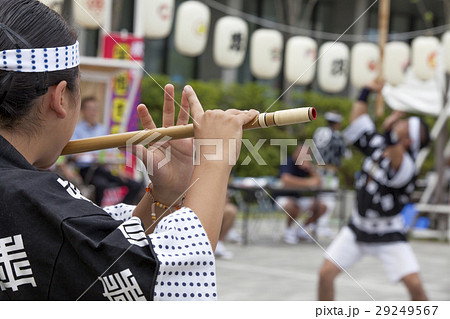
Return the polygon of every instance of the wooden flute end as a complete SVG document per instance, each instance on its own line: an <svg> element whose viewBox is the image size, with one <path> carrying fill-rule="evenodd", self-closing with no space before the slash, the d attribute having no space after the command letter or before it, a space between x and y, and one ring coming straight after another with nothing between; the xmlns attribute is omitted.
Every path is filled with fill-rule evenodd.
<svg viewBox="0 0 450 319"><path fill-rule="evenodd" d="M262 113L258 115L255 119L244 125L244 129L265 128L275 126L280 126L310 122L317 118L317 110L313 107L304 107L298 108L278 111L271 113Z"/></svg>

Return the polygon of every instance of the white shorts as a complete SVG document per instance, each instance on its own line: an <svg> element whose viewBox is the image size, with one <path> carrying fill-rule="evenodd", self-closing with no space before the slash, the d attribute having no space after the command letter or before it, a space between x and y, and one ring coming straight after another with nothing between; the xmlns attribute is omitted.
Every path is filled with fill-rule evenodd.
<svg viewBox="0 0 450 319"><path fill-rule="evenodd" d="M287 196L277 196L275 200L277 204L284 208L288 202L290 200L294 200L295 202L302 212L307 211L309 211L313 203L314 199L313 197L301 197L299 198Z"/></svg>
<svg viewBox="0 0 450 319"><path fill-rule="evenodd" d="M406 242L378 243L362 243L356 241L356 236L352 230L346 226L340 232L328 248L325 254L325 258L329 260L342 269L347 270L353 266L360 258L367 254L377 257L381 261L389 279L393 282L397 282L407 275L419 272L420 268L418 262L410 245Z"/></svg>

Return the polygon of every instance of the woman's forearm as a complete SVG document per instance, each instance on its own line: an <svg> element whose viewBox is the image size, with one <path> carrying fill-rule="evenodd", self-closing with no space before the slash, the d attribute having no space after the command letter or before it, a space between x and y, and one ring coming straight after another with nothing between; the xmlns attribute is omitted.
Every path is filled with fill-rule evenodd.
<svg viewBox="0 0 450 319"><path fill-rule="evenodd" d="M200 220L210 240L213 250L215 249L220 232L226 198L226 194L228 186L228 181L231 168L226 165L218 165L211 163L195 167L186 198L185 206L193 210Z"/></svg>

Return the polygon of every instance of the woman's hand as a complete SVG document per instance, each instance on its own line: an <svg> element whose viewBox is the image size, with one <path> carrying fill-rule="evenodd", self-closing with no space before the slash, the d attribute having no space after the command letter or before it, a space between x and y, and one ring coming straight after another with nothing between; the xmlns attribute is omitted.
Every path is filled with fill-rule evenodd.
<svg viewBox="0 0 450 319"><path fill-rule="evenodd" d="M200 143L202 139L211 139L216 141L215 145L197 147L196 162L201 162L194 169L186 199L185 205L194 211L200 220L207 234L214 250L216 246L222 221L229 176L232 167L239 155L241 144L243 125L251 120L259 113L255 110L247 111L229 110L225 111L219 110L208 111L204 112L202 107L191 87L185 86L184 93L188 100L194 121L194 127L195 141ZM207 159L205 155L222 154L222 156L217 156L213 159Z"/></svg>
<svg viewBox="0 0 450 319"><path fill-rule="evenodd" d="M153 184L153 194L157 200L167 205L176 204L180 201L180 197L188 188L193 169L193 143L192 138L153 143L147 149L142 145L133 146L133 153L142 160L149 173L149 177ZM174 100L174 89L173 85L169 84L164 87L163 127L167 127L174 126L175 109ZM139 117L144 129L152 129L157 128L145 105L142 104L137 107ZM183 91L181 102L181 106L176 125L186 125L189 121L189 104Z"/></svg>
<svg viewBox="0 0 450 319"><path fill-rule="evenodd" d="M185 86L181 101L181 108L178 118L177 125L184 125L188 123L190 110L193 119L195 140L202 146L196 147L198 164L193 165L193 139L172 140L161 145L156 143L147 149L140 145L133 148L133 153L141 159L153 173L150 177L154 185L153 192L154 198L167 205L178 204L182 194L187 191L185 206L189 207L197 214L211 241L211 246L215 248L221 224L229 175L232 167L239 156L241 145L243 125L255 118L259 113L254 110L247 111L231 110L224 111L220 110L204 111L194 91L190 86ZM163 126L168 127L174 125L174 113L173 86L167 84L166 89L163 116ZM135 211L135 216L145 219L149 225L155 224L149 219L148 208L151 203L150 197L145 196ZM138 112L144 128L151 129L156 127L149 113L144 105L138 106ZM167 158L165 154L170 148L171 159L164 166L160 167L159 163ZM214 156L214 159L207 159L205 155L211 155L212 153L220 156ZM205 139L209 139L208 145L204 146ZM149 227L150 233L153 228Z"/></svg>
<svg viewBox="0 0 450 319"><path fill-rule="evenodd" d="M226 167L230 170L238 159L241 147L243 125L255 118L258 114L257 110L242 111L234 109L224 110L209 110L204 112L202 107L194 91L190 86L186 86L183 92L188 100L194 123L194 131L196 143L196 149L199 153L196 156L196 163L208 165L219 165ZM207 160L207 155L216 154L213 159Z"/></svg>

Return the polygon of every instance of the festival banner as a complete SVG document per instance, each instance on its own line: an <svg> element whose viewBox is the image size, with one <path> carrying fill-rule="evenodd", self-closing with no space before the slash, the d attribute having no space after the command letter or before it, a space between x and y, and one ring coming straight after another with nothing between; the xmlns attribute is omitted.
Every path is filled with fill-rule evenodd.
<svg viewBox="0 0 450 319"><path fill-rule="evenodd" d="M138 130L139 120L136 108L140 102L141 96L141 77L139 72L134 69L130 69L118 73L111 81L111 103L109 119L108 128L109 133L112 134L128 131L134 131ZM132 35L124 35L120 33L112 33L103 37L103 57L106 58L124 60L130 60L138 62L142 62L144 58L144 39L140 37L136 37ZM131 177L134 173L134 167L125 167L126 173ZM116 157L116 160L125 162L125 155L121 153L121 159Z"/></svg>
<svg viewBox="0 0 450 319"><path fill-rule="evenodd" d="M109 129L110 133L117 133L123 131L138 130L138 118L136 108L140 101L140 89L141 85L135 81L140 81L140 77L136 76L134 70L127 70L119 73L112 81L112 93L111 100L112 102ZM126 60L130 60L138 62L142 62L144 58L144 49L145 47L143 38L130 35L125 36L119 33L113 33L103 37L103 57L108 58ZM127 123L122 122L127 120Z"/></svg>

